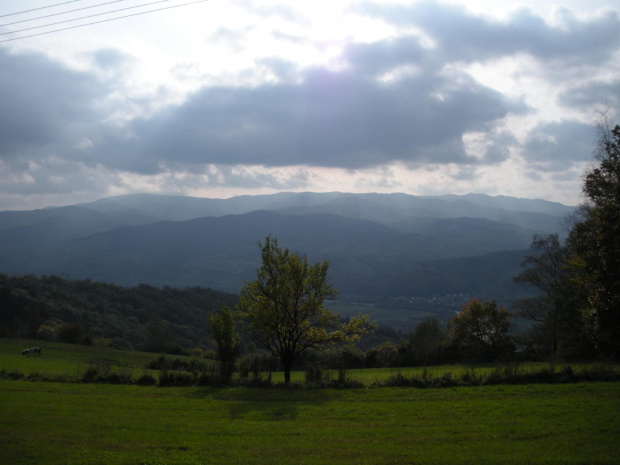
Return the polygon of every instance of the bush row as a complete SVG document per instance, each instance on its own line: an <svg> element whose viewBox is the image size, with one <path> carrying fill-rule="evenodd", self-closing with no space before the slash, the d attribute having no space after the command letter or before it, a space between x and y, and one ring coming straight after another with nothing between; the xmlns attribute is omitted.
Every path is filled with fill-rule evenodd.
<svg viewBox="0 0 620 465"><path fill-rule="evenodd" d="M150 361L145 364L145 368L153 370L167 370L193 372L204 372L212 370L213 362L208 362L205 360L196 358L192 358L188 360L177 358L172 359L162 354L157 358Z"/></svg>
<svg viewBox="0 0 620 465"><path fill-rule="evenodd" d="M507 384L545 384L587 382L595 381L616 382L620 381L620 374L613 366L596 365L573 369L569 364L558 368L552 365L535 370L526 369L518 365L508 365L483 374L470 369L459 376L455 376L448 372L436 377L425 370L420 375L406 376L399 372L385 379L373 381L371 388L391 387L434 388ZM99 361L93 361L77 380L88 383L131 384L146 386L203 386L228 384L233 386L264 387L281 386L271 382L271 378L251 377L240 377L228 382L222 379L216 371L185 371L162 369L156 374L145 370L136 380L131 370L121 367L115 367L110 363ZM290 387L308 389L335 388L362 388L364 384L349 377L347 370L337 370L337 376L333 377L334 372L312 365L307 368L304 382L292 383ZM63 382L75 382L76 378L65 375L52 375L35 372L26 375L20 372L0 370L0 379Z"/></svg>
<svg viewBox="0 0 620 465"><path fill-rule="evenodd" d="M478 373L473 369L469 369L460 376L454 376L449 372L438 376L434 376L425 370L421 374L408 377L398 373L383 380L375 381L371 387L409 387L426 388L512 384L547 384L598 381L615 382L620 381L620 374L613 367L605 366L589 366L575 371L570 365L563 366L558 370L554 365L536 370L526 370L518 365L509 365L497 368L489 373L483 374Z"/></svg>

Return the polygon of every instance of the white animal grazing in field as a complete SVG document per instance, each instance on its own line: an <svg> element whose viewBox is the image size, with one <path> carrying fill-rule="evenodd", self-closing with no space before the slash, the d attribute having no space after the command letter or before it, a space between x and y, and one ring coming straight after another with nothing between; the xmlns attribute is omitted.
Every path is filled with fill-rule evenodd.
<svg viewBox="0 0 620 465"><path fill-rule="evenodd" d="M38 354L40 357L41 353L41 348L39 347L30 347L32 348L25 349L22 351L22 355L28 355L31 353Z"/></svg>

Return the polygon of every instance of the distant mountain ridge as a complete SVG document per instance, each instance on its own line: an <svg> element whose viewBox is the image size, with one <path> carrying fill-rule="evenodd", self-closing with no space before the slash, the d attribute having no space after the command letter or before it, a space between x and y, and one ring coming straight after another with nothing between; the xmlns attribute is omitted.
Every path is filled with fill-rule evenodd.
<svg viewBox="0 0 620 465"><path fill-rule="evenodd" d="M437 216L450 217L473 216L487 217L505 212L522 212L546 214L553 216L564 216L571 213L575 208L555 202L537 199L520 199L502 196L493 197L483 194L452 195L423 197L404 194L355 194L335 192L325 193L298 193L284 192L275 194L250 196L239 196L226 199L213 199L178 196L166 196L154 194L131 194L106 198L90 203L80 205L94 210L105 211L136 211L164 220L180 221L209 216L222 216L232 214L242 214L257 210L284 210L299 209L306 212L324 209L335 209L340 211L320 211L326 213L337 213L360 218L368 219L369 212L380 208L392 211L397 216L427 216L420 212L430 213L433 217Z"/></svg>
<svg viewBox="0 0 620 465"><path fill-rule="evenodd" d="M0 211L0 274L54 274L69 278L86 278L124 285L146 284L178 287L199 286L237 293L245 279L252 279L261 259L257 243L269 234L279 237L281 245L307 254L311 261L326 260L330 261L330 279L341 293L383 295L429 295L453 292L516 292L509 273L516 273L534 234L562 232L562 222L575 208L553 202L471 194L461 196L421 197L402 194L351 194L333 193L288 193L215 199L139 194L112 197L78 205L20 212ZM477 268L475 273L467 268L467 261Z"/></svg>

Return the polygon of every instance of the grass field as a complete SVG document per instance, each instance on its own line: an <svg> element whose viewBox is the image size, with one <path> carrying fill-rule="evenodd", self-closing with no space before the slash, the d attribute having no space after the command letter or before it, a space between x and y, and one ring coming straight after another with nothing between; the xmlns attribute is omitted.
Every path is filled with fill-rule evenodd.
<svg viewBox="0 0 620 465"><path fill-rule="evenodd" d="M0 452L4 464L229 464L467 464L618 464L620 429L620 390L617 383L596 383L561 385L502 386L446 389L409 389L395 388L344 390L305 390L226 388L166 388L0 380Z"/></svg>
<svg viewBox="0 0 620 465"><path fill-rule="evenodd" d="M531 384L429 389L401 388L357 389L317 389L182 387L169 388L150 386L41 382L0 379L0 464L267 464L616 464L620 455L620 383ZM19 350L33 344L27 341L0 339L0 370L59 375L63 380L77 380L92 357L115 360L119 367L139 373L154 354L39 342L43 350L43 357L23 357ZM349 375L368 384L394 374L394 370L355 370ZM451 366L429 369L436 377L449 370L456 375L472 367ZM421 369L400 370L410 375ZM494 367L475 367L480 373ZM304 374L295 373L297 380Z"/></svg>
<svg viewBox="0 0 620 465"><path fill-rule="evenodd" d="M143 368L147 362L157 357L157 354L141 352L118 350L108 348L80 346L42 341L31 341L15 339L0 339L0 368L8 372L18 371L27 375L32 373L53 374L63 375L69 378L78 376L91 361L98 359L106 359L115 361L118 366L130 369ZM42 356L21 356L21 350L35 345L42 348Z"/></svg>

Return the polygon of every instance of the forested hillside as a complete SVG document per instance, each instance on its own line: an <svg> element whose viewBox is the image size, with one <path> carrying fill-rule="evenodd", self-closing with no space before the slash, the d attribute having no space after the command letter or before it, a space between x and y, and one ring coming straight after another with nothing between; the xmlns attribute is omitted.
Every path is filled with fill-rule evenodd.
<svg viewBox="0 0 620 465"><path fill-rule="evenodd" d="M257 243L271 233L292 249L302 251L312 260L330 261L330 281L341 294L384 296L432 296L453 293L472 293L486 297L497 297L520 292L511 279L517 272L534 234L563 232L562 221L574 208L551 202L480 195L424 197L399 194L294 193L215 199L146 195L132 195L103 199L94 203L22 212L0 212L0 272L11 274L55 275L70 279L89 279L127 286L147 285L180 287L203 286L234 293L239 292L244 280L252 279L260 259Z"/></svg>
<svg viewBox="0 0 620 465"><path fill-rule="evenodd" d="M145 285L129 288L87 280L68 281L52 275L40 278L31 276L13 277L0 274L0 337L7 335L65 342L86 343L109 345L122 348L140 348L157 351L174 351L177 346L184 348L205 347L208 342L206 316L224 305L234 306L237 301L237 296L199 287L180 289L166 287L161 289Z"/></svg>

